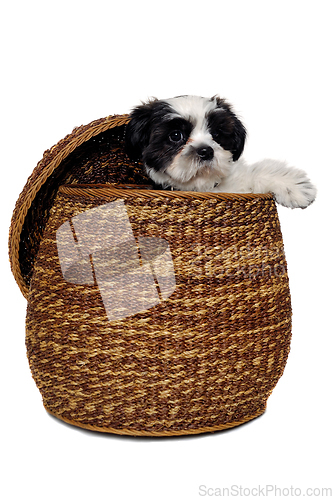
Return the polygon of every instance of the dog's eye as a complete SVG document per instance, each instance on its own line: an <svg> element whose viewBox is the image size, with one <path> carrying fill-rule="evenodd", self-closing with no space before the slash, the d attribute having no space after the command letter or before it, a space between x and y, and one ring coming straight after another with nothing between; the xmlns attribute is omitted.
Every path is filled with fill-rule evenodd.
<svg viewBox="0 0 333 500"><path fill-rule="evenodd" d="M175 143L179 142L183 139L183 135L181 131L177 130L171 132L169 136L170 141Z"/></svg>

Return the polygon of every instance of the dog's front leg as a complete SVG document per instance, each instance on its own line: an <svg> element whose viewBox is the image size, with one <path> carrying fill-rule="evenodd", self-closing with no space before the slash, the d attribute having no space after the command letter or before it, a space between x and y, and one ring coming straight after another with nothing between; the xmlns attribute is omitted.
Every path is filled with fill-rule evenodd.
<svg viewBox="0 0 333 500"><path fill-rule="evenodd" d="M247 167L245 178L246 190L255 193L266 193L271 192L274 196L276 202L284 206L292 208L305 208L311 204L315 199L317 190L303 170L287 166L286 163L275 160L266 159L256 163Z"/></svg>

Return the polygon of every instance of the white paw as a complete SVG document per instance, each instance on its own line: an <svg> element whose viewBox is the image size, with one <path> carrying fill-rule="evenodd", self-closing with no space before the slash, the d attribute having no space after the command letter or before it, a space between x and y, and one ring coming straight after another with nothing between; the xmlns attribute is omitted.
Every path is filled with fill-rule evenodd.
<svg viewBox="0 0 333 500"><path fill-rule="evenodd" d="M306 208L315 200L317 191L316 187L311 182L304 171L292 168L285 172L285 175L281 175L279 181L274 185L273 192L274 197L277 203L290 208Z"/></svg>

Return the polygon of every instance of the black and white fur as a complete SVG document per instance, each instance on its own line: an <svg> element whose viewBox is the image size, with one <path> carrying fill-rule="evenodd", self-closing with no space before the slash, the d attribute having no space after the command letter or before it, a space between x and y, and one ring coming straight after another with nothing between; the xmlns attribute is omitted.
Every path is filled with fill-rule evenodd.
<svg viewBox="0 0 333 500"><path fill-rule="evenodd" d="M305 208L315 200L316 190L304 171L289 167L283 162L268 159L249 165L241 158L246 138L245 128L227 101L216 96L209 98L194 96L181 96L164 100L151 100L137 107L132 111L126 133L126 150L131 159L142 161L148 175L158 187L187 191L197 191L245 193L272 193L279 204L292 208Z"/></svg>

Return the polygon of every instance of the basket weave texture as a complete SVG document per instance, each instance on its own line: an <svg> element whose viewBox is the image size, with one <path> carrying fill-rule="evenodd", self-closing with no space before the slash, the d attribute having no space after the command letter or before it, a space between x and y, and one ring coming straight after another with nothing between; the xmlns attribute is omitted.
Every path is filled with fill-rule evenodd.
<svg viewBox="0 0 333 500"><path fill-rule="evenodd" d="M145 184L140 165L130 163L123 150L123 135L128 118L124 117L109 117L76 130L48 152L32 174L16 205L10 233L10 254L14 275L28 302L26 329L26 345L31 370L47 410L63 420L88 429L121 434L146 435L179 435L219 430L243 423L263 413L269 396L283 372L289 351L291 335L291 306L286 263L276 206L270 195L234 195L206 193L190 193L119 188L112 183ZM70 249L62 244L71 233L75 239ZM115 251L113 233L121 236ZM130 239L123 238L127 230Z"/></svg>

